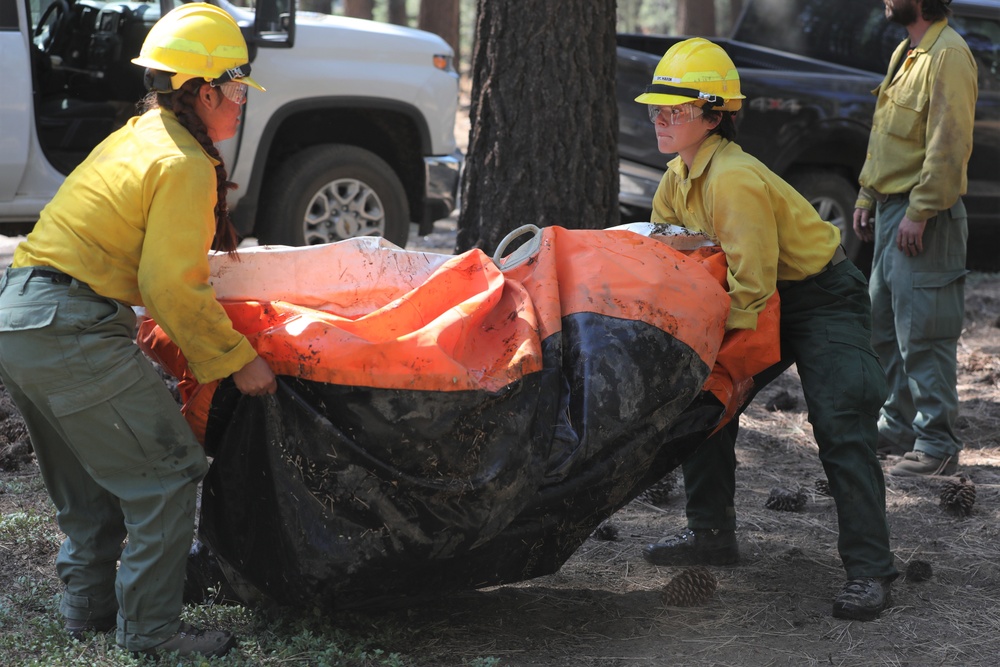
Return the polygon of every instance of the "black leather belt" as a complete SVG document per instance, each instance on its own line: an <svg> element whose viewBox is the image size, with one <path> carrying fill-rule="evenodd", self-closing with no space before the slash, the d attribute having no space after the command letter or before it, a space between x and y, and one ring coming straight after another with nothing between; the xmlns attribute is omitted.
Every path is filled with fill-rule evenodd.
<svg viewBox="0 0 1000 667"><path fill-rule="evenodd" d="M71 284L74 279L72 276L53 269L41 267L33 267L28 277L29 280L35 277L41 277L49 280L54 283L61 284Z"/></svg>

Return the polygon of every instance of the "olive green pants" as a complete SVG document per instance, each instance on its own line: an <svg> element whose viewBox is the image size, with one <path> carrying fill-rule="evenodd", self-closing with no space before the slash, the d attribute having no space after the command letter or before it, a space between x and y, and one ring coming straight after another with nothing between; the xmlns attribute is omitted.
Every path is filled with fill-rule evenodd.
<svg viewBox="0 0 1000 667"><path fill-rule="evenodd" d="M909 201L904 197L878 204L875 231L875 253L870 289L874 315L873 344L886 372L889 386L888 398L882 409L878 426L882 435L896 444L913 443L913 449L940 458L956 455L964 447L954 428L959 411L957 384L957 347L964 320L964 282L966 274L967 216L963 202L959 200L953 207L928 220L922 237L923 251L915 257L907 257L896 245L898 229Z"/></svg>
<svg viewBox="0 0 1000 667"><path fill-rule="evenodd" d="M821 459L837 509L839 529L838 549L848 577L897 577L889 544L889 531L886 517L884 477L876 455L877 437L876 419L886 395L886 379L871 346L871 311L864 275L849 261L844 261L813 278L779 287L781 302L781 341L782 361L755 377L755 392L796 363ZM735 443L738 430L738 418L700 446L683 465L688 526L693 529L735 529Z"/></svg>
<svg viewBox="0 0 1000 667"><path fill-rule="evenodd" d="M57 573L66 586L60 609L68 619L118 618L118 643L130 650L149 648L174 635L179 624L187 553L192 543L197 484L207 471L207 460L164 383L132 341L136 314L128 307L100 296L75 280L65 285L24 268L7 270L0 280L0 376L24 417L45 485L56 509L59 526L66 536L57 558Z"/></svg>

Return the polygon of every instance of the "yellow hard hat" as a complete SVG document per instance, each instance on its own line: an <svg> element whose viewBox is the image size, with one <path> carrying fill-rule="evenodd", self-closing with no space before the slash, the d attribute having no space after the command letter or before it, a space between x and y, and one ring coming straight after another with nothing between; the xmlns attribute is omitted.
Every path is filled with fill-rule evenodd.
<svg viewBox="0 0 1000 667"><path fill-rule="evenodd" d="M739 77L733 61L721 47L703 38L692 38L676 43L666 52L656 67L651 85L634 100L639 103L657 105L677 105L698 100L708 108L732 111L740 109L745 96L741 94Z"/></svg>
<svg viewBox="0 0 1000 667"><path fill-rule="evenodd" d="M234 19L222 9L211 4L198 2L182 5L165 14L154 24L143 43L139 56L130 61L136 65L175 74L171 78L171 86L175 90L192 78L202 78L218 84L228 81L245 83L264 92L263 87L251 78L248 51L244 37Z"/></svg>

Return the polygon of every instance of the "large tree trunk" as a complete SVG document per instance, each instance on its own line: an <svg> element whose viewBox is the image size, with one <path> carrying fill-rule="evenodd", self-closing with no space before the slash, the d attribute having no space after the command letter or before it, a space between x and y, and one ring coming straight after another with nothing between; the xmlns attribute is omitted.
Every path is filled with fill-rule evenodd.
<svg viewBox="0 0 1000 667"><path fill-rule="evenodd" d="M677 13L678 11L677 34L709 37L716 34L715 13L714 0L678 0Z"/></svg>
<svg viewBox="0 0 1000 667"><path fill-rule="evenodd" d="M309 11L330 14L332 13L332 0L301 0L299 7L304 11Z"/></svg>
<svg viewBox="0 0 1000 667"><path fill-rule="evenodd" d="M393 24L407 26L409 25L409 20L406 8L406 0L388 0L388 21Z"/></svg>
<svg viewBox="0 0 1000 667"><path fill-rule="evenodd" d="M508 232L524 224L600 229L618 223L618 179L615 18L615 0L521 0L515 3L480 0L472 65L471 126L456 251L479 247L491 254Z"/></svg>
<svg viewBox="0 0 1000 667"><path fill-rule="evenodd" d="M457 66L460 50L459 28L460 22L460 11L459 0L422 0L420 4L418 27L423 30L439 35L452 47L455 55L455 61Z"/></svg>
<svg viewBox="0 0 1000 667"><path fill-rule="evenodd" d="M374 0L344 0L344 16L373 20L373 14Z"/></svg>

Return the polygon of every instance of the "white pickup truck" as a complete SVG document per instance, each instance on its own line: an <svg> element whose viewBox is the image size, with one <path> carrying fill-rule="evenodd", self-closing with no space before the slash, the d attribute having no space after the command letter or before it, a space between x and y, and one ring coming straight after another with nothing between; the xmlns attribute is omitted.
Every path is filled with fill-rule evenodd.
<svg viewBox="0 0 1000 667"><path fill-rule="evenodd" d="M295 13L295 0L256 0L254 10L212 0L232 15L244 31L251 53L253 77L267 88L267 93L251 90L238 135L221 145L231 180L240 186L228 196L234 221L243 236L256 236L261 243L300 245L330 242L363 235L379 235L405 247L412 220L420 224L420 234L430 233L435 220L447 217L454 210L462 161L453 136L459 86L451 48L437 35L404 27L319 14ZM141 69L131 63L153 23L182 0L125 1L85 0L0 0L0 56L4 77L4 93L0 98L0 234L25 234L65 177L102 139L136 113L136 103L144 94Z"/></svg>

